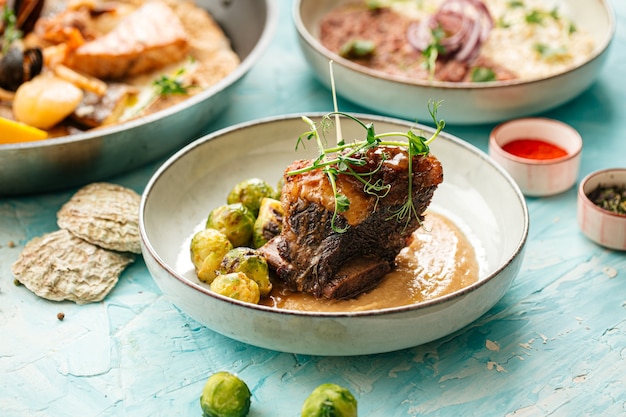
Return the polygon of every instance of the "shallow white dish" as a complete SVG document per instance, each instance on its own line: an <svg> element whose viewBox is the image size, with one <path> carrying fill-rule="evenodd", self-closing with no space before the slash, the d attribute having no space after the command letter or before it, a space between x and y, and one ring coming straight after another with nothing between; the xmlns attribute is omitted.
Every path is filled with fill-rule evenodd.
<svg viewBox="0 0 626 417"><path fill-rule="evenodd" d="M212 330L249 344L285 352L320 355L357 355L392 351L422 344L449 334L471 323L491 308L505 293L520 269L528 231L529 218L524 197L510 176L483 152L461 140L444 133L432 143L431 150L442 162L445 180L436 192L431 208L448 216L466 231L479 252L483 253L485 264L478 282L450 295L416 305L372 311L341 313L324 313L289 311L244 303L216 295L197 279L189 260L189 243L195 229L204 222L210 210L222 204L233 185L246 178L259 177L275 184L282 175L283 169L295 159L317 157L315 146L308 146L306 151L294 151L296 140L308 127L297 114L254 121L227 128L195 141L172 156L151 178L142 195L140 221L143 255L148 269L163 292L175 305ZM412 125L401 120L357 114L364 121L372 121L378 133L389 131L407 131ZM352 123L342 122L344 138L362 137L363 131ZM306 115L317 121L322 114ZM425 132L432 132L432 128L420 126Z"/></svg>
<svg viewBox="0 0 626 417"><path fill-rule="evenodd" d="M298 40L304 55L314 72L323 84L330 86L328 62L333 59L335 84L338 94L351 101L380 113L426 123L431 119L422 104L431 99L445 101L440 113L448 124L477 124L497 122L513 118L541 113L558 106L574 98L587 89L595 80L606 59L615 30L614 12L607 0L557 0L552 2L562 7L579 28L587 30L594 38L596 47L588 61L564 73L534 81L506 81L478 83L466 83L415 81L408 81L376 72L345 59L323 47L318 39L319 21L328 11L347 0L296 0L293 9L293 19L299 36Z"/></svg>
<svg viewBox="0 0 626 417"><path fill-rule="evenodd" d="M228 106L233 89L244 77L258 60L268 45L276 25L278 12L275 0L245 0L234 2L218 2L207 0L196 0L196 4L208 10L224 30L231 41L233 49L241 59L240 65L226 77L206 90L178 104L150 115L125 123L68 136L40 141L14 144L0 144L0 196L45 192L81 185L116 175L166 156L198 137L206 126Z"/></svg>

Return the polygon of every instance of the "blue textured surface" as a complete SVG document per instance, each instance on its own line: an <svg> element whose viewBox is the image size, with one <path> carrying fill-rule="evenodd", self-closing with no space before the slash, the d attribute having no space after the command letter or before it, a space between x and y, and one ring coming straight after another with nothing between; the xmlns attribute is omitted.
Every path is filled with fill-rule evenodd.
<svg viewBox="0 0 626 417"><path fill-rule="evenodd" d="M532 224L523 269L506 296L484 316L459 332L426 345L392 353L370 356L329 358L277 353L236 342L206 329L176 309L158 290L141 259L129 268L108 298L102 303L82 306L39 299L23 287L14 286L10 267L27 241L57 228L55 213L76 190L0 200L0 416L200 416L199 396L207 376L221 369L236 373L249 384L253 394L251 416L299 416L301 404L313 388L324 382L336 382L349 388L359 401L359 416L535 416L626 415L626 254L601 248L585 238L576 226L576 189L567 192L550 198L527 199ZM239 87L231 107L207 131L265 116L331 109L330 92L317 82L298 49L291 19L291 1L280 0L279 26L268 51ZM545 115L568 123L581 132L584 142L580 179L592 170L626 165L626 1L613 0L619 26L609 59L597 82L579 98ZM467 127L449 126L446 130L485 150L491 125ZM161 161L125 175L108 179L140 192ZM341 110L363 112L367 110L339 100ZM66 313L64 322L55 318L59 311Z"/></svg>

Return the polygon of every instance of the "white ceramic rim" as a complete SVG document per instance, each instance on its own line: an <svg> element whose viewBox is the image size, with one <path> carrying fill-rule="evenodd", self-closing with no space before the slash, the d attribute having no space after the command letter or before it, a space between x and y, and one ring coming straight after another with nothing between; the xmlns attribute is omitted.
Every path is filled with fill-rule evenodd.
<svg viewBox="0 0 626 417"><path fill-rule="evenodd" d="M478 156L491 165L505 178L514 191L522 209L524 218L522 236L515 249L509 257L491 273L478 281L452 293L430 300L415 304L391 308L351 312L315 312L281 309L255 304L247 303L217 294L202 286L190 281L170 267L164 260L160 258L150 243L144 225L144 213L146 209L146 203L155 184L161 175L181 157L203 143L235 130L241 130L257 124L266 123L293 118L302 118L302 113L268 117L241 123L221 129L192 142L177 152L161 165L148 182L141 197L139 216L140 235L144 250L143 256L149 256L174 279L206 295L234 305L273 314L304 317L324 317L335 318L381 316L391 316L409 311L424 309L448 302L474 291L486 284L508 267L516 258L522 254L528 237L529 225L529 214L525 199L519 187L509 174L489 156L472 145L452 135L442 132L441 135ZM406 120L383 116L356 113L352 115L358 118L377 120L384 122L406 124ZM307 112L306 117L321 117L329 112ZM417 125L417 127L433 128L429 126Z"/></svg>
<svg viewBox="0 0 626 417"><path fill-rule="evenodd" d="M614 10L607 0L600 0L608 14L609 20L608 36L595 48L594 53L583 62L565 71L545 77L528 80L519 80L497 81L479 83L463 82L428 81L422 80L410 80L370 69L366 67L359 65L332 52L326 48L306 29L299 12L302 0L295 0L292 13L295 26L301 37L320 54L336 64L371 78L384 79L408 86L414 86L430 88L436 90L472 90L489 89L513 86L534 84L570 73L587 65L603 54L610 45L615 35L616 27Z"/></svg>
<svg viewBox="0 0 626 417"><path fill-rule="evenodd" d="M618 218L619 219L626 219L626 214L615 213L600 207L588 198L587 193L593 190L586 190L587 186L591 180L600 175L606 175L615 172L623 173L626 178L626 168L607 168L592 172L585 176L580 183L578 190L578 197L585 207L601 214L605 216ZM617 183L609 181L600 183L604 185L626 185L626 183Z"/></svg>
<svg viewBox="0 0 626 417"><path fill-rule="evenodd" d="M559 120L543 117L524 117L503 122L494 127L490 133L489 140L490 150L495 152L500 156L506 159L529 165L552 165L557 164L579 157L582 151L583 141L579 132L571 126ZM496 137L499 131L513 124L521 124L531 122L548 123L556 125L561 129L567 130L575 140L573 146L576 150L572 152L568 151L567 155L556 158L543 160L520 157L505 151L496 139ZM542 137L541 140L554 144L549 137Z"/></svg>

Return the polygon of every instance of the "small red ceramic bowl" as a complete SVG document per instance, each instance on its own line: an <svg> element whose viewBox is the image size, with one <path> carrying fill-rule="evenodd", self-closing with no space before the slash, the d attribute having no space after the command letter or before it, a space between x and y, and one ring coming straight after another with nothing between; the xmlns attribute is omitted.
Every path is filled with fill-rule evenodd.
<svg viewBox="0 0 626 417"><path fill-rule="evenodd" d="M522 118L501 123L492 130L489 142L489 155L507 171L517 183L524 195L534 197L548 196L560 193L569 189L576 183L579 168L582 149L582 139L579 133L572 127L562 122L546 118Z"/></svg>
<svg viewBox="0 0 626 417"><path fill-rule="evenodd" d="M617 168L596 171L586 176L579 185L577 201L577 216L578 224L583 234L593 241L607 248L619 250L626 250L626 215L602 208L589 198L590 194L599 187L626 187L626 168Z"/></svg>

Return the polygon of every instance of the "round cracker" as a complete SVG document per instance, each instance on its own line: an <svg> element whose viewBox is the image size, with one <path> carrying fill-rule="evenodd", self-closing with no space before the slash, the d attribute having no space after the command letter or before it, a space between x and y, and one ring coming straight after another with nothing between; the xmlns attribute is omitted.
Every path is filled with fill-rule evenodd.
<svg viewBox="0 0 626 417"><path fill-rule="evenodd" d="M76 236L102 248L123 252L141 253L139 229L139 214L140 196L135 191L119 185L106 183L92 183L78 190L67 203L63 205L57 214L57 223L60 228L66 229Z"/></svg>
<svg viewBox="0 0 626 417"><path fill-rule="evenodd" d="M136 258L133 254L116 252L100 248L75 236L65 229L61 229L33 239L27 243L17 260L12 264L12 270L17 280L38 296L53 301L71 300L79 304L101 301L117 283L120 275L123 271Z"/></svg>

